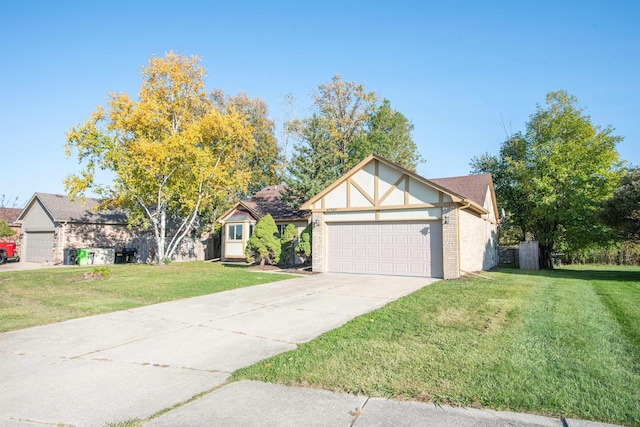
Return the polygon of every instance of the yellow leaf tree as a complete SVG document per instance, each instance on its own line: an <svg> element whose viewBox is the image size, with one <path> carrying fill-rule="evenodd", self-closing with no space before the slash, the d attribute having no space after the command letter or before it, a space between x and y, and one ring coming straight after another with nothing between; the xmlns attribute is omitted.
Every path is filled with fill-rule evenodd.
<svg viewBox="0 0 640 427"><path fill-rule="evenodd" d="M207 72L196 56L189 57L171 52L162 57L153 57L142 71L143 80L137 101L125 93L110 93L106 108L99 106L86 122L72 128L67 134L66 153L70 157L75 151L84 170L65 179L65 186L71 197L83 196L90 188L103 197L106 205L127 208L130 212L130 224L151 228L156 239L158 263L171 258L185 236L194 229L202 211L230 192L244 192L249 182L251 172L246 166L246 160L255 147L253 127L245 114L229 107L222 110L207 96L203 79ZM108 186L98 185L94 180L96 169L108 170L114 174L114 182Z"/></svg>

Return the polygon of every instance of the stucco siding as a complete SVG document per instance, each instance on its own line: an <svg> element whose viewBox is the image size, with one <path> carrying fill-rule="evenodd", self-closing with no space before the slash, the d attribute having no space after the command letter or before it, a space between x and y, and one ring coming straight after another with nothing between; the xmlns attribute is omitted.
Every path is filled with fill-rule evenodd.
<svg viewBox="0 0 640 427"><path fill-rule="evenodd" d="M355 221L370 221L375 220L376 216L375 211L364 211L362 212L332 212L326 213L324 217L326 222L332 222Z"/></svg>
<svg viewBox="0 0 640 427"><path fill-rule="evenodd" d="M487 270L497 265L496 225L467 210L460 210L459 220L460 222L460 267L463 272L472 272L476 271Z"/></svg>
<svg viewBox="0 0 640 427"><path fill-rule="evenodd" d="M441 217L441 208L431 208L429 209L416 209L394 210L381 211L379 214L379 220L416 220L421 219L428 220L437 219Z"/></svg>
<svg viewBox="0 0 640 427"><path fill-rule="evenodd" d="M35 199L22 221L22 226L24 231L54 231L55 226L53 221L41 204L37 199Z"/></svg>

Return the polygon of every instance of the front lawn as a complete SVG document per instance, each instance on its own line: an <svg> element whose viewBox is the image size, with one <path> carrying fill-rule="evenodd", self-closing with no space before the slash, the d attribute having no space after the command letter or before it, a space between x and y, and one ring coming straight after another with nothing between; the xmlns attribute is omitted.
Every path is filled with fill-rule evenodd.
<svg viewBox="0 0 640 427"><path fill-rule="evenodd" d="M62 268L4 272L0 273L0 332L3 332L85 316L109 312L212 293L291 278L291 275L250 272L246 268L207 262L170 263L164 267L128 264L107 266L110 276L103 278L85 278L85 273L100 272L99 266Z"/></svg>
<svg viewBox="0 0 640 427"><path fill-rule="evenodd" d="M528 272L507 269L486 274L495 280L476 278L436 283L370 314L362 316L291 352L285 353L236 372L233 379L252 379L378 396L578 418L640 426L640 268L587 266L563 268L552 272Z"/></svg>

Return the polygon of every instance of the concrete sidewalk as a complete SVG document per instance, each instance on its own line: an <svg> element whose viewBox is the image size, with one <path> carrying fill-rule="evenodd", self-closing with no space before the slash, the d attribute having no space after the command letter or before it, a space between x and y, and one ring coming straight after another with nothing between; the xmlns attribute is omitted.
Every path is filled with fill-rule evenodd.
<svg viewBox="0 0 640 427"><path fill-rule="evenodd" d="M182 407L169 412L145 424L145 427L173 427L224 426L228 427L261 426L277 426L376 427L401 426L414 427L418 426L441 427L457 426L490 427L603 427L612 425L579 420L550 418L535 415L435 405L430 403L406 402L336 393L323 390L293 387L249 381L241 381L224 387Z"/></svg>
<svg viewBox="0 0 640 427"><path fill-rule="evenodd" d="M145 419L160 411L188 401L194 396L213 389L226 382L231 372L271 356L291 349L345 323L355 317L381 307L435 281L421 278L325 274L315 275L124 311L72 320L60 323L0 334L0 426L64 425L79 426L96 426L136 418ZM241 402L241 406L251 408L251 401Z"/></svg>

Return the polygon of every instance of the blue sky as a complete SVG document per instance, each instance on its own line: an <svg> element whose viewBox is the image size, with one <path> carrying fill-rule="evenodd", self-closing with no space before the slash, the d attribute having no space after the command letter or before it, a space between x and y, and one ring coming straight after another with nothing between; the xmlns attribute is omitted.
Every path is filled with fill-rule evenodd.
<svg viewBox="0 0 640 427"><path fill-rule="evenodd" d="M623 159L640 166L640 2L634 1L388 1L257 2L197 1L50 1L4 0L0 3L0 142L4 171L0 184L0 194L26 202L34 192L64 193L63 178L79 169L76 158L67 159L64 152L65 132L103 104L109 91L137 93L141 82L140 70L152 55L161 56L170 51L199 56L208 70L207 89L221 88L230 95L242 91L265 100L279 128L284 118L283 97L290 92L297 100L295 113L299 118L308 115L314 89L337 73L385 97L415 125L414 138L426 162L417 171L427 178L468 174L470 158L487 151L496 154L507 130L519 131L548 92L563 89L576 96L595 124L615 127L615 133L626 138L617 148Z"/></svg>

